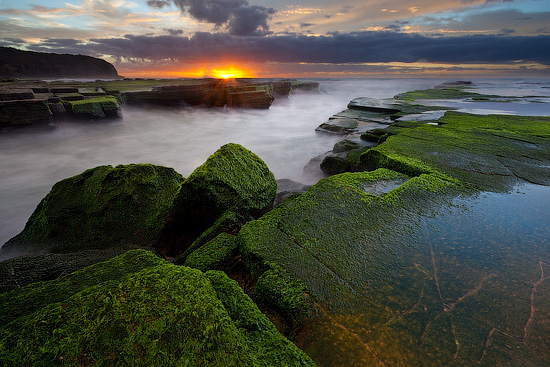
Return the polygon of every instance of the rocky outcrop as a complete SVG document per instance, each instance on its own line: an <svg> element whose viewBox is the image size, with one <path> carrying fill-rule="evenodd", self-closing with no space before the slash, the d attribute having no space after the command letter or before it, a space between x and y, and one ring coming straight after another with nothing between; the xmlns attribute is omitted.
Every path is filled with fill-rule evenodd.
<svg viewBox="0 0 550 367"><path fill-rule="evenodd" d="M69 365L107 365L170 366L184 363L195 366L273 366L278 365L313 366L311 359L280 334L275 327L236 283L221 272L202 272L193 268L174 266L144 250L134 250L103 263L96 264L57 280L38 283L0 295L0 344L2 348L0 357L4 365L62 364Z"/></svg>
<svg viewBox="0 0 550 367"><path fill-rule="evenodd" d="M137 246L147 246L154 242L164 225L165 215L182 181L182 177L171 168L144 164L121 166L100 166L86 171L81 174L61 181L55 184L50 192L40 203L29 219L23 231L5 244L0 251L4 258L11 253L23 253L32 254L49 252L60 253L76 252L91 249L124 248L130 245Z"/></svg>
<svg viewBox="0 0 550 367"><path fill-rule="evenodd" d="M203 79L199 80L194 80L182 85L171 85L155 87L148 91L129 91L121 94L122 100L129 105L140 105L144 104L173 106L188 105L194 106L201 105L209 107L222 107L226 106L230 107L253 108L265 109L270 107L273 100L272 92L274 87L269 83L261 84L257 82L239 81L231 81L212 79Z"/></svg>
<svg viewBox="0 0 550 367"><path fill-rule="evenodd" d="M0 127L15 125L21 125L38 123L43 122L48 122L52 116L52 113L49 107L47 100L41 99L20 99L22 100L0 101Z"/></svg>
<svg viewBox="0 0 550 367"><path fill-rule="evenodd" d="M13 48L4 47L0 47L0 78L12 77L19 78L115 78L119 77L115 67L111 64L104 60L88 56L63 54L45 53L18 50Z"/></svg>
<svg viewBox="0 0 550 367"><path fill-rule="evenodd" d="M69 109L71 115L77 118L83 119L112 118L122 117L120 106L117 100L114 96L98 96L85 99L84 98L71 101L67 101L63 104Z"/></svg>
<svg viewBox="0 0 550 367"><path fill-rule="evenodd" d="M164 255L173 257L182 254L185 250L191 251L213 238L220 232L231 232L239 229L239 224L260 216L272 208L276 192L276 180L265 164L258 156L237 144L227 144L214 153L203 165L199 167L185 180L174 199L170 221L155 246Z"/></svg>

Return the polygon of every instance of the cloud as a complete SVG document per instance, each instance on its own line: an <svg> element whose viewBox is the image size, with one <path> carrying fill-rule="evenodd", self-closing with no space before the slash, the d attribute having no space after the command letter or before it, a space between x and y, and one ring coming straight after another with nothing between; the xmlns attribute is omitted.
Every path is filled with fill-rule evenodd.
<svg viewBox="0 0 550 367"><path fill-rule="evenodd" d="M193 17L198 20L212 23L219 27L223 25L227 27L229 34L239 36L257 36L269 34L269 30L268 21L275 12L273 8L249 5L248 0L173 0L167 1L163 0L159 1L147 1L148 6L158 8L162 8L166 6L171 2L180 9L182 13L188 13Z"/></svg>
<svg viewBox="0 0 550 367"><path fill-rule="evenodd" d="M167 32L171 35L173 36L177 36L182 34L184 33L183 30L179 29L170 29L164 28L163 30Z"/></svg>
<svg viewBox="0 0 550 367"><path fill-rule="evenodd" d="M264 37L236 37L227 33L197 32L193 37L169 36L140 36L128 35L119 38L93 39L87 45L75 40L61 39L50 39L29 48L39 51L52 50L86 54L94 56L107 55L120 59L143 60L178 60L182 62L202 62L221 59L257 62L278 62L333 63L337 64L354 63L394 62L469 63L507 63L519 61L537 62L546 65L550 65L550 36L508 36L482 35L451 37L430 37L414 34L381 31L377 32L335 33L324 36L289 35Z"/></svg>
<svg viewBox="0 0 550 367"><path fill-rule="evenodd" d="M161 9L167 6L170 6L170 2L169 1L159 0L149 0L148 2L147 0L147 5L154 8Z"/></svg>
<svg viewBox="0 0 550 367"><path fill-rule="evenodd" d="M305 28L310 27L315 25L315 23L310 23L302 22L304 23L300 23L300 28Z"/></svg>

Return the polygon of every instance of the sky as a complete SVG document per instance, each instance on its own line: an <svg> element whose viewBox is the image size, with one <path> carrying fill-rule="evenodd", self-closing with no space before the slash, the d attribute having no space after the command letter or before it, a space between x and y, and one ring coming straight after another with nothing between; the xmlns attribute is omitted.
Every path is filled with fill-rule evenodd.
<svg viewBox="0 0 550 367"><path fill-rule="evenodd" d="M255 77L279 77L310 78L333 77L434 77L550 77L550 0L310 0L77 0L0 0L0 45L25 50L88 55L102 58L114 64L120 75L131 77L198 77L224 75Z"/></svg>

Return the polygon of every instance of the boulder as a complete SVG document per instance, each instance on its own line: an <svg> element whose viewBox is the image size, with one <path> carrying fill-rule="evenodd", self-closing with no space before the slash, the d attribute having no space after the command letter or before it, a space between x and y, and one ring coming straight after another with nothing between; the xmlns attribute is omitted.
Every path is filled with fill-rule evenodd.
<svg viewBox="0 0 550 367"><path fill-rule="evenodd" d="M12 252L23 253L34 253L55 252L60 253L75 252L87 249L103 249L129 245L146 246L155 241L165 222L165 215L183 179L177 172L170 168L145 164L133 164L123 166L100 166L56 183L50 192L40 203L28 221L23 231L5 244L1 250L2 255Z"/></svg>
<svg viewBox="0 0 550 367"><path fill-rule="evenodd" d="M258 217L271 209L276 193L277 184L273 175L269 170L267 166L258 156L238 144L228 144L223 146L211 156L185 180L174 199L170 217L170 222L164 229L160 239L155 246L160 252L168 256L174 257L179 255L189 247L199 236L221 218L227 217L229 212L234 214L228 217L238 217L244 220Z"/></svg>
<svg viewBox="0 0 550 367"><path fill-rule="evenodd" d="M172 265L148 252L132 251L103 263L97 264L58 280L38 283L0 295L1 316L5 321L0 328L1 359L5 365L58 365L110 365L163 366L189 365L194 366L273 366L277 365L314 366L312 360L279 333L273 325L236 283L220 272L203 273L196 269Z"/></svg>

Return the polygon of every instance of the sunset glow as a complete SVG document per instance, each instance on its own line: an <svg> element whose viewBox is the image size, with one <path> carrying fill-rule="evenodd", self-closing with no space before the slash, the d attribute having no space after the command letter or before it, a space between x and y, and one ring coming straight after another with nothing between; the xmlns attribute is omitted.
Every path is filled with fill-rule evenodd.
<svg viewBox="0 0 550 367"><path fill-rule="evenodd" d="M213 69L207 74L214 78L229 79L242 78L251 77L255 77L250 71L230 65L231 66Z"/></svg>

